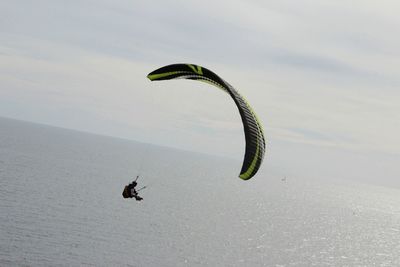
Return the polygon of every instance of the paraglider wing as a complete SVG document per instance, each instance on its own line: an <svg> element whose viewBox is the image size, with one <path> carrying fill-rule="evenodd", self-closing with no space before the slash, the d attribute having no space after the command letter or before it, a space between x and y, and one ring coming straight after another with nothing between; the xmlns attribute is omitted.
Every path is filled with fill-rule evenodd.
<svg viewBox="0 0 400 267"><path fill-rule="evenodd" d="M162 67L150 73L147 77L152 81L176 79L180 78L187 79L197 80L209 83L227 92L233 99L240 113L244 129L246 144L246 148L242 168L239 177L244 180L248 180L256 174L263 160L265 149L265 141L262 127L255 113L245 99L240 95L236 89L213 72L203 67L192 64L174 64Z"/></svg>

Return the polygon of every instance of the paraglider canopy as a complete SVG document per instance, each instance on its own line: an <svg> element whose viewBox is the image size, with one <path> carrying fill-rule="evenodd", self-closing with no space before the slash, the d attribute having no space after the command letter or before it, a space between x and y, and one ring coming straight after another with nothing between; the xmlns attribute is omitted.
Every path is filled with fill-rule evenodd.
<svg viewBox="0 0 400 267"><path fill-rule="evenodd" d="M260 167L265 153L265 140L262 127L255 113L245 99L240 95L236 89L213 72L203 67L192 64L172 64L160 68L150 73L147 77L152 81L166 80L182 78L201 81L209 83L223 90L231 96L237 107L241 116L244 130L246 145L245 153L242 168L239 177L244 180L248 180L256 174Z"/></svg>

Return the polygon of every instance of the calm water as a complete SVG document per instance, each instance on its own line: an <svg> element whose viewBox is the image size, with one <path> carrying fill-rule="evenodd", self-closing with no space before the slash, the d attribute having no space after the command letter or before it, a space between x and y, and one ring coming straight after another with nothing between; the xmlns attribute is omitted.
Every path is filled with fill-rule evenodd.
<svg viewBox="0 0 400 267"><path fill-rule="evenodd" d="M265 167L255 179L245 182L237 178L240 162L115 139L0 118L0 266L213 266L400 266L400 190L347 182L330 183L307 178L288 178L285 183L273 170ZM141 174L140 184L149 186L142 192L143 202L122 199L122 188L137 174Z"/></svg>

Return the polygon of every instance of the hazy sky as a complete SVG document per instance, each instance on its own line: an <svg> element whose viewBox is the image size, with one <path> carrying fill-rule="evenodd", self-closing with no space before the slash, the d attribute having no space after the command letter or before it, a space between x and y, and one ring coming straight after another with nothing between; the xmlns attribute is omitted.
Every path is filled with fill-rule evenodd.
<svg viewBox="0 0 400 267"><path fill-rule="evenodd" d="M192 63L202 65L216 72L240 91L250 102L264 126L267 142L266 164L277 164L294 174L301 168L309 170L318 166L320 173L329 168L335 176L344 174L399 177L400 149L400 15L400 1L330 1L312 0L306 1L264 0L195 1L49 0L26 1L6 0L0 2L0 116L14 118L209 153L230 156L241 160L244 151L243 132L239 115L233 102L228 95L206 84L187 81L149 82L146 77L149 72L164 65L174 63Z"/></svg>

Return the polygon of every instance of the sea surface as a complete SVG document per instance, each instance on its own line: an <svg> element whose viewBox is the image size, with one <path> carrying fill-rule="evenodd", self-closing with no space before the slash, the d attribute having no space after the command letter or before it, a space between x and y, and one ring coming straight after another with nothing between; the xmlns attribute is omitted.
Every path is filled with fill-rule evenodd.
<svg viewBox="0 0 400 267"><path fill-rule="evenodd" d="M329 181L308 177L288 177L283 181L279 171L264 165L261 172L250 181L241 181L237 176L240 169L240 161L215 157L172 149L8 119L0 118L0 266L400 266L400 190L348 181ZM148 186L141 192L142 202L122 198L122 190L136 175L140 175L139 186Z"/></svg>

